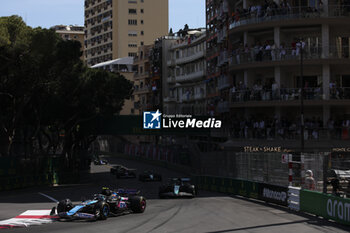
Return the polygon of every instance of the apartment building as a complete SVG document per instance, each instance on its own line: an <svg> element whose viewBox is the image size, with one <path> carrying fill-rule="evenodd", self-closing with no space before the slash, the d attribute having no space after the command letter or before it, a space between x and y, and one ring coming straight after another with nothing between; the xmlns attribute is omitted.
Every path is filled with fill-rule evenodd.
<svg viewBox="0 0 350 233"><path fill-rule="evenodd" d="M80 42L81 44L81 51L84 53L84 27L82 26L64 25L54 25L56 26L52 26L51 29L55 30L57 34L59 34L62 39L67 40L75 40ZM84 54L83 54L81 58L82 59L84 59Z"/></svg>
<svg viewBox="0 0 350 233"><path fill-rule="evenodd" d="M120 58L113 60L97 64L91 67L91 68L95 68L102 69L112 72L118 73L123 76L128 80L132 82L134 82L133 60L135 58L131 57L123 57L125 58ZM130 99L125 100L124 105L121 111L120 110L120 115L138 115L139 113L137 108L135 108L135 102L139 102L137 96L132 96L132 98Z"/></svg>
<svg viewBox="0 0 350 233"><path fill-rule="evenodd" d="M141 114L145 111L149 111L153 110L152 91L152 87L153 81L151 75L150 53L153 48L153 45L145 45L139 47L137 56L134 59L134 70L136 70L134 77L134 89L133 96L134 94L139 101L140 102L136 102L136 105L140 114Z"/></svg>
<svg viewBox="0 0 350 233"><path fill-rule="evenodd" d="M208 46L207 57L208 66L207 73L207 96L213 115L220 115L227 119L226 123L230 131L225 134L235 138L276 139L295 139L300 138L301 128L301 97L303 97L305 133L303 137L307 140L334 139L348 140L349 136L350 118L350 73L347 67L350 63L350 6L344 1L333 0L323 1L259 1L247 0L239 1L217 0L206 0L206 11L208 36L207 41Z"/></svg>
<svg viewBox="0 0 350 233"><path fill-rule="evenodd" d="M168 32L168 0L85 0L85 58L89 66L106 61L128 56L133 57L137 56L138 47L144 45L152 44L156 38L166 35Z"/></svg>
<svg viewBox="0 0 350 233"><path fill-rule="evenodd" d="M167 83L168 92L164 99L164 108L167 113L172 114L181 114L202 115L206 115L206 85L205 81L206 73L206 62L205 58L206 54L206 30L201 28L178 32L176 39L170 45L168 54L169 54L167 62L168 72L167 78L162 80Z"/></svg>

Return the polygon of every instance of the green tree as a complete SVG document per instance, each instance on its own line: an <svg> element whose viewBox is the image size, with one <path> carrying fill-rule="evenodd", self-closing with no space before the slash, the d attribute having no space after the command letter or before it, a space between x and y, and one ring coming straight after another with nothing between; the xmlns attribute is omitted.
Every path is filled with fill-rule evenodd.
<svg viewBox="0 0 350 233"><path fill-rule="evenodd" d="M74 41L62 41L53 30L37 28L33 29L27 26L20 17L16 16L0 18L0 142L3 148L0 152L5 155L19 155L12 143L16 141L32 149L26 152L26 156L31 156L37 153L46 154L50 152L56 153L59 147L63 148L61 153L70 158L74 159L77 155L77 151L86 150L94 138L89 121L99 116L109 116L118 114L122 107L126 98L130 98L131 94L132 84L120 75L101 70L94 70L86 67L80 59L81 53L81 43Z"/></svg>

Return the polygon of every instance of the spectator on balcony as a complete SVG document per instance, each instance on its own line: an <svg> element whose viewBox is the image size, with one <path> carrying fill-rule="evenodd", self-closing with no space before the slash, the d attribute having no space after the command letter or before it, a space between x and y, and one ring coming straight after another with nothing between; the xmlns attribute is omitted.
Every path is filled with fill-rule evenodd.
<svg viewBox="0 0 350 233"><path fill-rule="evenodd" d="M271 57L272 61L275 61L276 59L276 45L274 42L271 47Z"/></svg>
<svg viewBox="0 0 350 233"><path fill-rule="evenodd" d="M342 125L342 139L344 140L348 140L349 138L349 132L350 124L350 120L343 120Z"/></svg>
<svg viewBox="0 0 350 233"><path fill-rule="evenodd" d="M324 10L324 6L322 1L320 0L319 0L318 7L318 9L317 9L320 15L321 14L322 14Z"/></svg>
<svg viewBox="0 0 350 233"><path fill-rule="evenodd" d="M296 45L297 43L295 39L294 39L291 44L292 54L292 56L296 56L296 52L297 50Z"/></svg>
<svg viewBox="0 0 350 233"><path fill-rule="evenodd" d="M261 44L260 42L255 46L254 50L256 51L256 61L262 61L263 59L263 52L264 48Z"/></svg>
<svg viewBox="0 0 350 233"><path fill-rule="evenodd" d="M277 100L278 98L278 85L275 80L274 82L273 80L273 82L271 86L272 94L272 98L273 100Z"/></svg>
<svg viewBox="0 0 350 233"><path fill-rule="evenodd" d="M333 138L335 135L335 123L333 119L331 118L329 118L327 122L327 126L329 138Z"/></svg>
<svg viewBox="0 0 350 233"><path fill-rule="evenodd" d="M271 46L267 40L265 43L264 49L265 49L264 53L267 59L270 60L271 60Z"/></svg>
<svg viewBox="0 0 350 233"><path fill-rule="evenodd" d="M265 122L262 118L259 123L258 132L258 137L260 138L264 138L265 136Z"/></svg>
<svg viewBox="0 0 350 233"><path fill-rule="evenodd" d="M286 52L285 43L281 43L280 48L280 54L279 55L281 60L284 60L286 56Z"/></svg>
<svg viewBox="0 0 350 233"><path fill-rule="evenodd" d="M257 10L256 6L252 5L251 4L248 10L248 12L249 12L251 17L253 18L257 16L256 12Z"/></svg>

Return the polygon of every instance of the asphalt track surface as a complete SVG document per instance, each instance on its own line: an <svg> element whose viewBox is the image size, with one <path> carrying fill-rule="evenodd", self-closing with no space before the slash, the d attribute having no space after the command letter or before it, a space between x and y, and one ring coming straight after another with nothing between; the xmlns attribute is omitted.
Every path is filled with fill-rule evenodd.
<svg viewBox="0 0 350 233"><path fill-rule="evenodd" d="M86 221L56 222L49 224L24 228L18 228L0 231L19 232L62 232L83 233L98 232L162 232L199 232L208 233L247 232L305 233L322 232L350 232L350 228L343 226L318 218L304 214L297 214L282 207L266 204L262 202L210 192L200 192L198 197L191 199L158 199L158 188L161 183L143 183L135 179L122 179L118 180L110 174L108 166L96 166L92 165L93 181L85 184L47 188L41 188L29 189L0 193L0 220L11 218L27 210L44 209L50 209L56 204L44 196L37 194L41 192L58 200L69 197L75 202L79 202L82 196L88 197L100 191L102 186L130 188L139 188L147 199L147 208L143 214L129 214L116 217L111 217L104 221ZM113 164L122 164L131 168L137 168L138 172L148 169L152 169L163 174L163 179L182 175L165 169L143 164L139 162L109 158L109 162Z"/></svg>

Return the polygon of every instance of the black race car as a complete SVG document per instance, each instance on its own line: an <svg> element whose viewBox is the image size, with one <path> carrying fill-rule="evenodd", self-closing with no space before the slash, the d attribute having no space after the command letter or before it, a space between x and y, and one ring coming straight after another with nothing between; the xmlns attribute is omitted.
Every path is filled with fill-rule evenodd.
<svg viewBox="0 0 350 233"><path fill-rule="evenodd" d="M143 173L139 175L139 180L142 181L160 181L162 180L162 176L159 174L152 171L144 171Z"/></svg>
<svg viewBox="0 0 350 233"><path fill-rule="evenodd" d="M159 191L159 196L160 198L171 197L194 197L197 193L195 186L190 183L190 178L170 178L168 184L167 184L160 186Z"/></svg>
<svg viewBox="0 0 350 233"><path fill-rule="evenodd" d="M117 169L122 165L115 165L110 168L110 173L114 175L116 175Z"/></svg>
<svg viewBox="0 0 350 233"><path fill-rule="evenodd" d="M123 166L118 166L116 169L115 174L117 178L136 178L136 169L133 169L127 168Z"/></svg>
<svg viewBox="0 0 350 233"><path fill-rule="evenodd" d="M77 219L104 220L111 216L115 216L125 212L144 213L146 206L146 199L142 196L137 195L139 192L135 190L121 190L113 191L107 188L104 188L101 194L95 194L93 199L85 201L77 205L72 204L71 200L67 199L63 200L58 203L57 210L57 215L62 219L67 219L72 220ZM51 212L51 213L55 213L55 206Z"/></svg>

